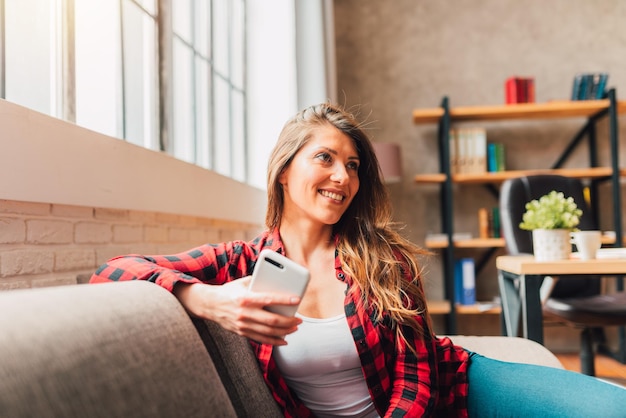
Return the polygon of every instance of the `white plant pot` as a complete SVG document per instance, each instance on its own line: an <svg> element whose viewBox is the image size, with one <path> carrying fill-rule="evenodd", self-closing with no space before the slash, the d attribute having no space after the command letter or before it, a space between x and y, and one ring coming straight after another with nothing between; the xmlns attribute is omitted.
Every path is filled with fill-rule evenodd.
<svg viewBox="0 0 626 418"><path fill-rule="evenodd" d="M533 245L533 253L536 261L550 261L568 259L571 253L570 231L566 229L537 229L532 231Z"/></svg>

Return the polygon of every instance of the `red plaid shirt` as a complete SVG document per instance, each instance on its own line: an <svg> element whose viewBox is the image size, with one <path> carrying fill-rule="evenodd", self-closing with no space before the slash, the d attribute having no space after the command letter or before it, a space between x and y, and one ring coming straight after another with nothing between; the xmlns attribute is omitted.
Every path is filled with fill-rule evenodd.
<svg viewBox="0 0 626 418"><path fill-rule="evenodd" d="M363 307L360 291L348 292L345 301L345 311L372 400L380 415L387 417L453 416L467 417L467 378L468 354L460 347L456 346L447 338L429 337L421 338L409 327L403 327L404 335L416 349L417 357L384 321L376 322L373 310ZM160 256L148 256L132 255L117 257L100 267L91 278L91 283L137 279L151 281L171 291L177 282L221 284L240 278L251 275L259 252L266 247L284 254L284 249L278 231L267 231L250 242L236 241L212 245L203 245L181 254ZM272 346L251 341L266 382L286 417L308 417L313 415L288 387L272 356ZM343 272L338 255L335 259L336 277L351 287L352 279ZM424 318L419 317L420 322L425 326Z"/></svg>

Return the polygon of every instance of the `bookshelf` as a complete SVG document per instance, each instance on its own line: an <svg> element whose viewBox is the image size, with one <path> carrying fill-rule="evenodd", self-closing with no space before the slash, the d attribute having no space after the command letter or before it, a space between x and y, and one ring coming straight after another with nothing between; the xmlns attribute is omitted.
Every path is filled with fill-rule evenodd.
<svg viewBox="0 0 626 418"><path fill-rule="evenodd" d="M426 247L440 251L442 258L444 292L446 301L429 301L429 308L432 314L446 314L446 333L457 334L457 315L500 313L500 308L485 309L480 303L474 306L457 305L454 300L455 291L454 272L455 249L473 249L486 251L482 261L488 260L495 251L506 246L502 238L453 239L454 229L454 215L453 211L454 191L453 185L481 185L494 189L507 179L523 176L549 173L590 180L591 207L594 214L598 214L597 186L599 182L611 182L613 225L616 235L613 239L603 239L605 244L623 243L621 215L620 177L626 177L626 170L619 167L617 114L626 114L626 101L617 101L615 89L610 89L607 99L578 101L552 101L545 103L524 103L490 106L450 107L448 97L444 97L440 107L427 109L414 109L412 115L414 124L438 124L439 173L421 173L414 176L415 184L437 184L440 189L440 214L442 234L448 239L426 240ZM449 139L449 134L452 124L481 121L487 122L528 121L558 119L583 118L585 122L583 126L551 167L531 170L514 170L495 172L451 174ZM609 166L603 167L598 165L596 130L595 125L601 118L608 118L609 126L608 141L611 162ZM589 167L577 168L562 168L569 156L586 137L589 145Z"/></svg>

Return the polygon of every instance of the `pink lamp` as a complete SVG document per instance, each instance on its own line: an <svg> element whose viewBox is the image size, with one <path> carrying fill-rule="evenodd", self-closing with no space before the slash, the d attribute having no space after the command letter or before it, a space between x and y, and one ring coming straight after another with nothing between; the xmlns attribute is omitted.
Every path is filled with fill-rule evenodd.
<svg viewBox="0 0 626 418"><path fill-rule="evenodd" d="M384 183L396 183L401 181L402 171L400 149L399 144L384 142L374 142L372 143L382 172Z"/></svg>

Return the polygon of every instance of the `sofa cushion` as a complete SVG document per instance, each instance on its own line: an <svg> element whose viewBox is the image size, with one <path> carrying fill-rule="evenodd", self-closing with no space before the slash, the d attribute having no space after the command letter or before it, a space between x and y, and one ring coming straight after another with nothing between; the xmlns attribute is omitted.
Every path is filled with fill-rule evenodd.
<svg viewBox="0 0 626 418"><path fill-rule="evenodd" d="M93 285L76 285L0 292L0 410L3 416L18 417L192 417L209 416L232 417L236 414L208 354L189 317L173 295L156 285L146 282L134 281Z"/></svg>
<svg viewBox="0 0 626 418"><path fill-rule="evenodd" d="M259 368L257 360L247 339L224 329L214 322L194 319L194 323L211 356L222 382L229 394L232 403L239 417L271 418L283 416L266 385Z"/></svg>

